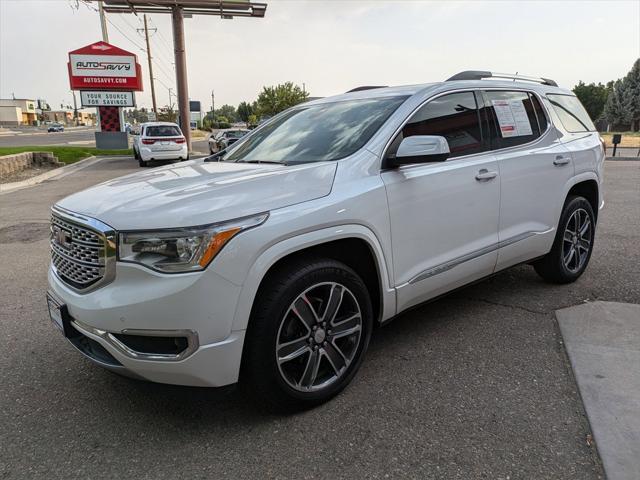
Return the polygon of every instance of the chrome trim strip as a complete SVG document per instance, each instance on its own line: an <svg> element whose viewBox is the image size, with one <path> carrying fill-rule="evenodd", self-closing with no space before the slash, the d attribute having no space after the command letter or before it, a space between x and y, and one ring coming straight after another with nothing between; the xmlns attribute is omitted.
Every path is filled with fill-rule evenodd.
<svg viewBox="0 0 640 480"><path fill-rule="evenodd" d="M156 353L152 354L138 351L132 349L123 343L111 332L93 327L75 319L70 322L73 327L81 333L89 337L94 336L98 337L127 357L137 360L156 361L180 361L192 355L199 347L199 341L197 332L190 330L160 330L126 329L118 333L130 335L138 335L164 337L187 337L187 348L178 354L164 354Z"/></svg>
<svg viewBox="0 0 640 480"><path fill-rule="evenodd" d="M406 284L413 284L452 269L464 263L502 248L534 236L548 233L554 229L550 229L545 231L528 231L502 241L497 242L488 246L458 257L430 268L421 272L409 280Z"/></svg>
<svg viewBox="0 0 640 480"><path fill-rule="evenodd" d="M66 254L57 244L51 243L50 245L53 250L60 256L66 260L70 262L76 263L85 266L89 267L93 267L103 269L105 265L102 263L98 263L88 262L71 257ZM102 248L99 249L102 250Z"/></svg>
<svg viewBox="0 0 640 480"><path fill-rule="evenodd" d="M113 281L116 273L116 231L110 226L94 218L79 214L65 209L54 204L51 208L52 214L68 222L76 225L81 228L92 230L103 239L103 245L87 245L89 246L100 247L100 251L102 263L98 265L94 264L87 264L86 266L104 269L103 277L94 283L84 288L77 288L63 280L52 262L51 267L54 274L62 283L66 287L77 293L82 294L88 293L97 289ZM69 261L78 262L77 260L66 259ZM56 254L61 254L57 250Z"/></svg>

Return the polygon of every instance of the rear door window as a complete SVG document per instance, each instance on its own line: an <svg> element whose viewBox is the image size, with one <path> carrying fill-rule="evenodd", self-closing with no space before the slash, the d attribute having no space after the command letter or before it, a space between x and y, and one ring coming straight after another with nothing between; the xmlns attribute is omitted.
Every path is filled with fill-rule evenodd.
<svg viewBox="0 0 640 480"><path fill-rule="evenodd" d="M483 141L478 106L473 92L463 92L444 95L428 102L418 110L404 127L391 146L390 153L394 153L403 138L418 135L435 135L442 136L448 141L450 152L450 158L465 155L481 152L487 149Z"/></svg>
<svg viewBox="0 0 640 480"><path fill-rule="evenodd" d="M564 127L567 131L573 133L591 131L595 131L596 129L588 114L576 96L557 94L547 94L547 96Z"/></svg>
<svg viewBox="0 0 640 480"><path fill-rule="evenodd" d="M530 93L521 91L486 91L485 95L487 99L487 114L492 118L488 119L496 126L492 130L491 144L493 149L513 147L531 142L540 137L541 131L534 105L537 100Z"/></svg>

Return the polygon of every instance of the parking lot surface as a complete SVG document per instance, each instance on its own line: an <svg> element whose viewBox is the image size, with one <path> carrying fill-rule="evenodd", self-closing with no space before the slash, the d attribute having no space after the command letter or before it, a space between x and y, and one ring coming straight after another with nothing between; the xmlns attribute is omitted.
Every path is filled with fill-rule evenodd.
<svg viewBox="0 0 640 480"><path fill-rule="evenodd" d="M303 478L592 479L604 476L590 433L553 310L594 299L640 303L640 162L606 162L606 207L600 219L591 264L579 282L564 286L545 285L528 265L515 268L404 314L374 334L369 352L358 376L346 391L327 404L307 412L287 416L264 412L235 389L217 390L167 386L121 378L87 362L57 333L47 317L45 297L48 260L48 209L51 204L70 193L138 168L132 159L108 159L62 179L0 196L0 299L0 334L4 344L0 362L0 478Z"/></svg>

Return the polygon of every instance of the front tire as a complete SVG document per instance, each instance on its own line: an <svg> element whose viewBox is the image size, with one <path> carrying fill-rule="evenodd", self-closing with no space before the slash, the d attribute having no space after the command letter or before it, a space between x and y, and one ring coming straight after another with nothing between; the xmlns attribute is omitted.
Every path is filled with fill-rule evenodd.
<svg viewBox="0 0 640 480"><path fill-rule="evenodd" d="M371 334L373 318L370 296L361 278L345 264L329 259L305 260L288 264L266 279L256 297L246 338L241 373L241 384L259 402L267 401L273 408L289 410L309 408L327 401L346 387L358 370L368 346Z"/></svg>
<svg viewBox="0 0 640 480"><path fill-rule="evenodd" d="M565 203L560 219L554 242L551 251L544 257L533 263L535 271L547 282L562 284L573 282L579 278L585 270L589 262L593 249L595 233L595 216L591 205L584 197L576 196L570 196Z"/></svg>

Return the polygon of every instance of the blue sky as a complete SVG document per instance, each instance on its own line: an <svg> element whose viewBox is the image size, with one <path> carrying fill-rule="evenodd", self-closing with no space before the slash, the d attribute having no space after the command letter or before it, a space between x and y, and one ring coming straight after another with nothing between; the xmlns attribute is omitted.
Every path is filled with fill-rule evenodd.
<svg viewBox="0 0 640 480"><path fill-rule="evenodd" d="M524 73L549 77L570 88L578 81L603 82L623 76L640 55L640 0L618 1L444 1L416 0L411 1L269 0L265 19L197 17L185 21L187 40L190 98L202 101L205 109L210 108L210 90L215 89L217 105L255 99L262 86L289 81L304 84L313 96L332 95L363 84L394 85L439 81L461 70L476 69ZM0 97L46 98L52 105L70 102L66 66L68 51L100 39L98 14L83 5L76 11L71 0L0 0ZM167 87L176 87L173 75L170 22L167 15L154 15L150 20L159 32L152 37L152 47L155 52L158 102L164 105L168 102ZM138 105L149 106L150 97L145 53L140 50L145 41L136 31L142 24L134 15L109 14L110 42L138 54L145 78L145 92L138 94Z"/></svg>

